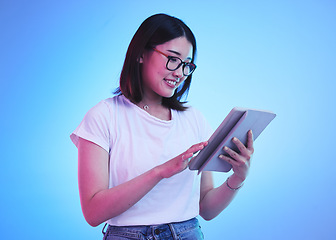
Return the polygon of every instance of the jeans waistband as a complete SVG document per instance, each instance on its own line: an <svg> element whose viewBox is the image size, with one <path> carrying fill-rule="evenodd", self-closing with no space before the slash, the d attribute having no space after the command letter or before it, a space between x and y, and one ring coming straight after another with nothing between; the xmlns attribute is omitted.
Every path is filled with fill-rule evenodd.
<svg viewBox="0 0 336 240"><path fill-rule="evenodd" d="M191 229L195 228L199 228L199 223L196 217L186 221L173 223L162 224L158 225L140 226L116 226L108 225L106 232L104 232L105 226L103 229L103 233L104 235L109 232L119 233L124 236L133 237L138 237L143 236L156 235L162 237L168 236L172 236L174 240L177 239L177 236Z"/></svg>

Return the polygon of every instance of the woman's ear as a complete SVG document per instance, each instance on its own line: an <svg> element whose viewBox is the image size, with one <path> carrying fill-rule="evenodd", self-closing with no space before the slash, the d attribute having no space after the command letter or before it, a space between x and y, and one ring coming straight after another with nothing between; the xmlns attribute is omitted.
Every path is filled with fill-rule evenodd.
<svg viewBox="0 0 336 240"><path fill-rule="evenodd" d="M144 60L144 59L146 56L147 53L148 55L148 50L144 50L141 55L138 59L138 63L141 63L142 64Z"/></svg>

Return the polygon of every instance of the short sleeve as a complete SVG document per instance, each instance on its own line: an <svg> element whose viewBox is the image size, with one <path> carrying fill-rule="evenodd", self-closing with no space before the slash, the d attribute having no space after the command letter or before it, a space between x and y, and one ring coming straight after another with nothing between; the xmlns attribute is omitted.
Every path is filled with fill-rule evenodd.
<svg viewBox="0 0 336 240"><path fill-rule="evenodd" d="M78 147L78 141L80 137L84 139L92 142L98 145L104 149L109 153L110 139L110 133L109 129L111 116L109 107L105 101L102 101L88 111L80 124L76 129L70 136L73 143Z"/></svg>

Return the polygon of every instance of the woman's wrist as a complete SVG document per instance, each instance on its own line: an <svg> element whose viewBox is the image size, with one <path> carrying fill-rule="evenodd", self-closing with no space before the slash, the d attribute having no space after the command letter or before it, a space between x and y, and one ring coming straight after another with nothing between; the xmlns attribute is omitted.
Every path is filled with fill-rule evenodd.
<svg viewBox="0 0 336 240"><path fill-rule="evenodd" d="M231 175L226 181L226 185L232 190L237 190L243 186L244 184L244 180L246 180L240 177L235 174Z"/></svg>
<svg viewBox="0 0 336 240"><path fill-rule="evenodd" d="M161 165L154 167L152 170L155 176L158 180L159 181L160 181L165 178L164 175L164 171L163 173L164 169L163 170L162 165Z"/></svg>

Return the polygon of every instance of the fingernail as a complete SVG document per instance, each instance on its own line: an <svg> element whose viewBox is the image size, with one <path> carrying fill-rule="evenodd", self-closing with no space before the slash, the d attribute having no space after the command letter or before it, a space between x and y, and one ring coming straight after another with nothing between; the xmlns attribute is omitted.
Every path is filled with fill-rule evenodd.
<svg viewBox="0 0 336 240"><path fill-rule="evenodd" d="M225 145L224 150L228 150L228 147L226 146Z"/></svg>
<svg viewBox="0 0 336 240"><path fill-rule="evenodd" d="M235 136L233 139L233 141L237 141L238 140Z"/></svg>

